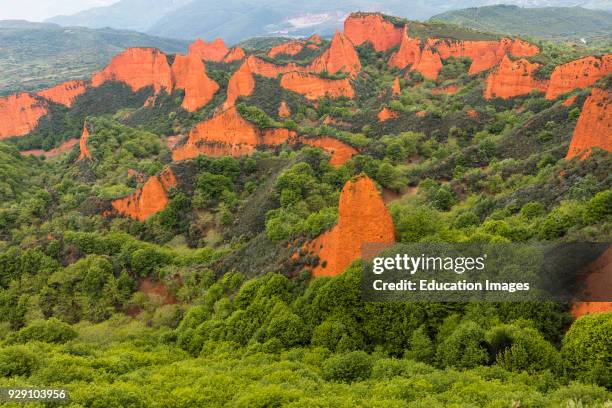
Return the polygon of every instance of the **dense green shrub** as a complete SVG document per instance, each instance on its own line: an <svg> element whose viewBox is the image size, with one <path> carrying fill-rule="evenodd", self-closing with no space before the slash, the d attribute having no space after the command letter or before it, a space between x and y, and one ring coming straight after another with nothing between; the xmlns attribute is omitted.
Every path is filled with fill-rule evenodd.
<svg viewBox="0 0 612 408"><path fill-rule="evenodd" d="M348 382L363 380L369 378L372 370L372 357L362 351L355 351L344 354L337 355L330 358L325 362L322 368L324 378L329 381Z"/></svg>

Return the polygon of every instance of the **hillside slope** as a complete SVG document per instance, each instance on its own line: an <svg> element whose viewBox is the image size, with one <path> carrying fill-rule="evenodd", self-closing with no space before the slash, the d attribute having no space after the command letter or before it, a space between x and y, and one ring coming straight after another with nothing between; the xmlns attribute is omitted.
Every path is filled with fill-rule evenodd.
<svg viewBox="0 0 612 408"><path fill-rule="evenodd" d="M116 54L126 48L139 46L159 48L167 52L181 52L186 50L187 43L181 40L166 39L130 31L120 31L106 28L93 30L81 27L72 27L66 28L53 24L6 20L0 22L0 95L18 91L29 91L47 87L68 79L80 79L88 77L94 71L101 68Z"/></svg>
<svg viewBox="0 0 612 408"><path fill-rule="evenodd" d="M526 8L510 5L494 5L450 11L431 17L430 21L441 21L485 31L496 32L537 37L556 40L578 40L582 38L588 40L604 37L610 38L612 34L612 13L599 10L591 10L580 7L556 7Z"/></svg>

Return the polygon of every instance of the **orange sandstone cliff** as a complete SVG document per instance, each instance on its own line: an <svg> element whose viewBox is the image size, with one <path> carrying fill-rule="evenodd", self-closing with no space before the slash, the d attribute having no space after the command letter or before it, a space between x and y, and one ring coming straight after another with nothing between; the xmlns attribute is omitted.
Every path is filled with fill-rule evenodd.
<svg viewBox="0 0 612 408"><path fill-rule="evenodd" d="M19 93L0 98L0 139L16 136L22 136L34 130L38 124L39 119L48 113L48 107L46 102L42 101L27 93Z"/></svg>
<svg viewBox="0 0 612 408"><path fill-rule="evenodd" d="M223 107L226 109L234 105L238 97L251 95L255 87L255 81L250 68L248 62L244 62L236 72L231 77L228 83L227 90L227 97Z"/></svg>
<svg viewBox="0 0 612 408"><path fill-rule="evenodd" d="M425 78L430 79L437 79L439 73L443 65L440 56L436 51L429 47L426 47L422 52L418 61L412 66L411 70L421 73Z"/></svg>
<svg viewBox="0 0 612 408"><path fill-rule="evenodd" d="M406 28L402 37L399 50L390 57L388 62L390 66L402 69L409 65L413 65L419 61L421 56L421 41L417 38L409 38Z"/></svg>
<svg viewBox="0 0 612 408"><path fill-rule="evenodd" d="M208 43L200 39L198 39L193 43L189 46L189 54L193 54L201 59L208 61L213 61L218 62L222 61L229 51L222 39L217 38L212 42Z"/></svg>
<svg viewBox="0 0 612 408"><path fill-rule="evenodd" d="M188 111L193 112L204 106L211 101L214 95L219 90L219 85L207 76L204 64L200 58L192 54L186 56L180 55L176 55L172 66L172 71L175 88L180 89L184 89L185 95L181 106Z"/></svg>
<svg viewBox="0 0 612 408"><path fill-rule="evenodd" d="M612 54L608 54L599 58L591 56L572 61L555 67L551 75L549 85L546 94L546 99L555 99L560 95L571 91L577 88L584 88L592 85L601 78L612 73Z"/></svg>
<svg viewBox="0 0 612 408"><path fill-rule="evenodd" d="M241 47L237 46L232 48L223 59L223 62L229 63L235 61L242 60L246 55L244 51Z"/></svg>
<svg viewBox="0 0 612 408"><path fill-rule="evenodd" d="M172 73L166 55L157 49L149 48L129 48L114 57L106 68L94 74L91 80L92 86L97 87L108 81L118 81L126 83L135 91L148 86L152 86L157 93L164 87L170 93L173 87Z"/></svg>
<svg viewBox="0 0 612 408"><path fill-rule="evenodd" d="M79 144L80 152L78 160L82 160L86 158L88 159L92 159L92 157L87 145L88 139L90 135L87 124L84 124L84 125L81 136L79 140Z"/></svg>
<svg viewBox="0 0 612 408"><path fill-rule="evenodd" d="M393 96L396 96L401 94L401 89L400 82L398 77L396 77L392 83L391 92Z"/></svg>
<svg viewBox="0 0 612 408"><path fill-rule="evenodd" d="M37 95L56 103L64 105L68 107L72 106L76 97L82 94L86 91L86 82L78 80L71 80L41 91L37 93Z"/></svg>
<svg viewBox="0 0 612 408"><path fill-rule="evenodd" d="M547 84L546 81L540 81L534 78L534 71L541 66L535 63L531 63L524 59L512 61L505 55L497 69L490 73L487 78L484 93L485 99L491 99L497 97L505 99L521 95L527 94L534 90L545 92Z"/></svg>
<svg viewBox="0 0 612 408"><path fill-rule="evenodd" d="M403 28L399 27L388 21L380 14L376 13L353 13L344 21L344 33L354 45L360 45L365 42L369 42L377 52L385 51L401 43Z"/></svg>
<svg viewBox="0 0 612 408"><path fill-rule="evenodd" d="M283 99L280 104L278 110L278 116L282 118L285 118L290 117L291 113L291 112L286 102Z"/></svg>
<svg viewBox="0 0 612 408"><path fill-rule="evenodd" d="M309 246L310 250L319 257L320 261L318 266L313 271L313 276L335 276L341 273L355 260L361 257L361 245L367 243L393 243L395 239L395 232L393 222L381 196L372 180L366 176L361 176L346 183L340 195L338 223L334 228L316 238Z"/></svg>
<svg viewBox="0 0 612 408"><path fill-rule="evenodd" d="M291 72L282 76L280 83L281 87L303 95L310 100L317 100L318 98L326 96L334 98L341 97L346 97L350 98L354 97L354 90L348 78L340 79L325 79L313 74L297 72Z"/></svg>
<svg viewBox="0 0 612 408"><path fill-rule="evenodd" d="M177 183L175 176L170 168L166 167L159 175L151 177L144 183L143 187L126 197L112 201L112 207L120 214L141 221L145 220L152 215L161 211L168 205L168 193Z"/></svg>
<svg viewBox="0 0 612 408"><path fill-rule="evenodd" d="M268 56L274 58L277 56L282 54L291 56L296 55L301 52L305 45L304 41L290 41L273 46L268 52Z"/></svg>
<svg viewBox="0 0 612 408"><path fill-rule="evenodd" d="M308 68L315 72L321 72L325 71L331 74L341 71L350 74L350 76L355 77L361 69L361 64L357 53L353 45L344 34L336 31L330 44L329 48L316 58L315 58Z"/></svg>
<svg viewBox="0 0 612 408"><path fill-rule="evenodd" d="M337 139L329 137L322 137L318 138L305 138L301 140L302 143L311 146L320 148L331 155L329 164L336 167L340 166L352 158L352 157L359 152L351 146Z"/></svg>
<svg viewBox="0 0 612 408"><path fill-rule="evenodd" d="M398 112L392 110L387 107L383 107L379 112L377 115L379 121L383 122L391 119L395 119L399 116Z"/></svg>
<svg viewBox="0 0 612 408"><path fill-rule="evenodd" d="M280 74L297 71L305 72L305 68L294 63L289 63L285 65L277 64L270 62L264 60L253 55L251 55L246 60L252 73L260 75L265 77L272 78L276 78Z"/></svg>
<svg viewBox="0 0 612 408"><path fill-rule="evenodd" d="M173 160L181 160L196 157L201 154L212 156L223 156L227 155L238 156L250 154L260 145L279 145L295 137L295 133L283 128L261 129L242 118L235 107L231 107L208 120L199 123L190 131L187 142L181 146L177 146L172 153Z"/></svg>
<svg viewBox="0 0 612 408"><path fill-rule="evenodd" d="M566 159L578 156L585 158L593 147L598 147L608 151L612 151L612 94L606 90L594 88L584 104L571 140Z"/></svg>

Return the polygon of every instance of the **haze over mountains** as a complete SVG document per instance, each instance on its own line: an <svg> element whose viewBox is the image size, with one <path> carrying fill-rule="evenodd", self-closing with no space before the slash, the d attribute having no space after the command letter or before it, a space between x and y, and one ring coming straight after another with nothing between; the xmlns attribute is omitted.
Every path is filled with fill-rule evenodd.
<svg viewBox="0 0 612 408"><path fill-rule="evenodd" d="M121 29L130 29L165 37L191 39L198 37L209 39L220 37L232 44L253 36L276 35L307 36L316 32L322 35L331 35L335 29L341 27L342 22L349 12L358 10L369 11L382 11L412 19L427 19L434 15L451 10L495 4L499 1L479 0L463 0L450 2L439 0L420 0L407 2L399 0L380 1L376 2L365 0L342 0L331 3L327 1L319 0L304 2L296 2L289 0L229 0L221 2L210 0L122 0L110 6L93 8L70 16L57 16L47 20L64 26L109 27ZM579 6L592 9L611 9L610 1L604 0L589 0L585 2L579 2L572 0L513 0L506 3L527 7L560 7Z"/></svg>

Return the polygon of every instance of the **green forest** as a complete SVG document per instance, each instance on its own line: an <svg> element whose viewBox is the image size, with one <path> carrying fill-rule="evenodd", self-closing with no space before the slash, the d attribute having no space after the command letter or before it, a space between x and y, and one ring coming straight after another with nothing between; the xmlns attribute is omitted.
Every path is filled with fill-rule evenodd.
<svg viewBox="0 0 612 408"><path fill-rule="evenodd" d="M564 159L589 87L550 101L540 92L505 100L482 98L485 73L468 76L469 59L447 58L437 80L389 67L386 62L394 49L379 53L366 43L357 48L363 68L353 81L356 98L321 98L315 102L281 87L278 79L257 76L253 95L240 98L237 108L242 118L262 129L284 127L310 138L334 137L359 151L342 166L331 166L329 153L298 143L262 148L244 157L200 157L175 163L166 142L169 136L186 133L197 123L211 117L224 101L229 78L239 63L207 63L207 73L221 88L208 106L191 113L181 109L182 91L158 95L154 105L144 103L154 90L150 87L134 93L125 84L109 82L78 97L72 108L51 104L51 114L29 135L0 141L0 388L47 388L68 390L69 402L28 403L27 407L284 407L521 408L525 407L612 408L612 311L572 318L571 304L555 302L491 303L386 303L361 301L361 260L334 277L312 277L317 258L293 255L294 251L337 224L339 195L346 182L363 173L373 179L386 201L398 242L609 242L612 234L612 153L595 148L588 158ZM166 208L142 222L114 214L111 202L133 192L168 165L177 177ZM18 150L55 147L80 133L84 121L91 130L87 142L92 160L79 160L79 146L54 158L23 155ZM552 66L591 53L591 49L540 42L541 77L548 77ZM307 51L292 58L282 54L276 61L307 63L317 55ZM376 116L383 106L398 113L394 120L379 121ZM593 85L612 92L610 74ZM399 75L402 94L393 97L389 88ZM279 117L278 105L285 100L292 116ZM434 91L452 85L460 90L448 94ZM569 96L576 96L573 104L562 103Z"/></svg>

